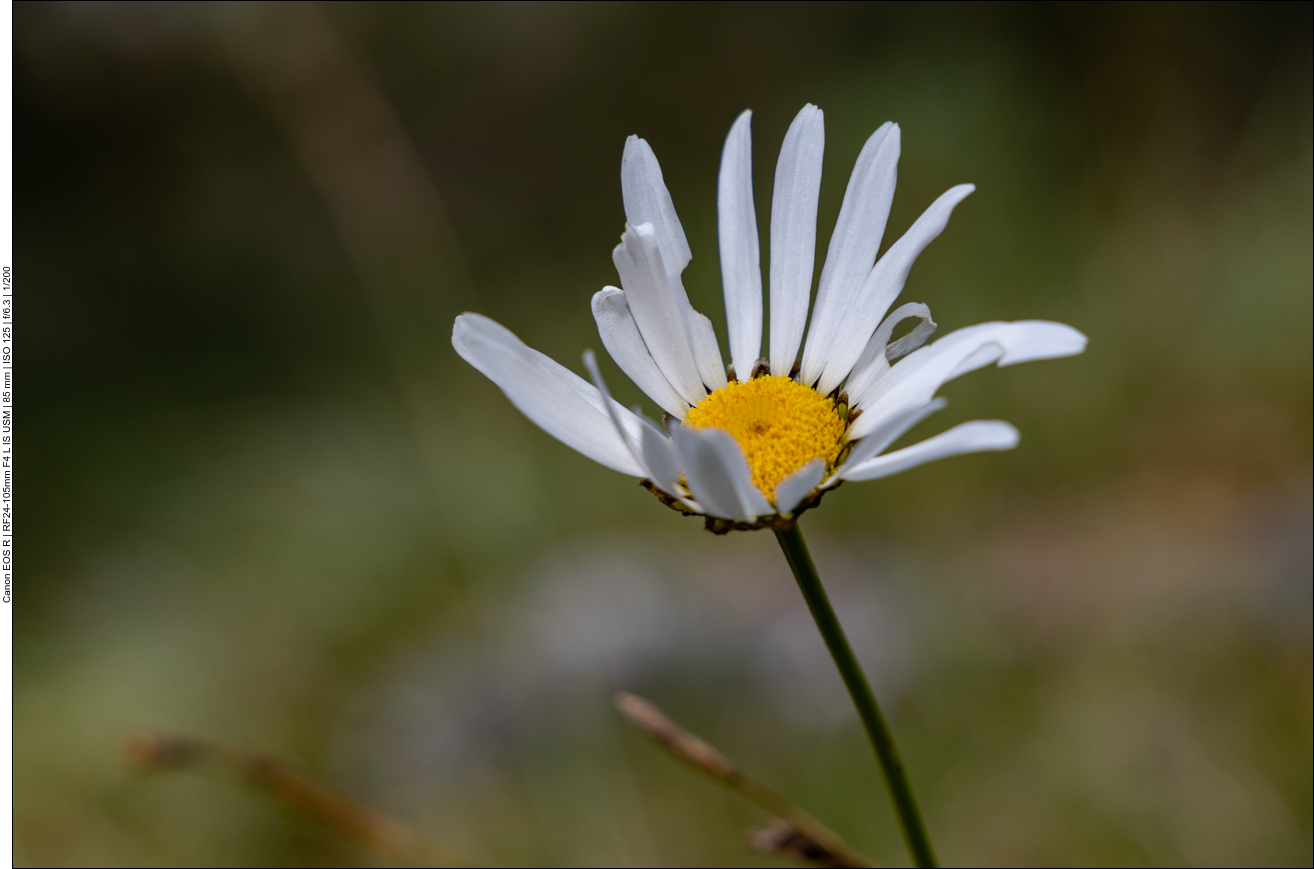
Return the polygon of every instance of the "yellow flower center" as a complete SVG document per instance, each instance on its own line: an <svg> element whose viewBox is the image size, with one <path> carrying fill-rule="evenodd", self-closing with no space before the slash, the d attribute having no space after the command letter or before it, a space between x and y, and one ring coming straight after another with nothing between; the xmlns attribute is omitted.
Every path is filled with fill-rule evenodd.
<svg viewBox="0 0 1314 869"><path fill-rule="evenodd" d="M735 381L710 394L688 413L685 423L699 428L712 427L723 429L732 435L744 452L751 470L753 482L773 502L777 485L804 464L818 457L823 458L829 471L841 452L845 422L835 401L785 376L763 376L744 382Z"/></svg>

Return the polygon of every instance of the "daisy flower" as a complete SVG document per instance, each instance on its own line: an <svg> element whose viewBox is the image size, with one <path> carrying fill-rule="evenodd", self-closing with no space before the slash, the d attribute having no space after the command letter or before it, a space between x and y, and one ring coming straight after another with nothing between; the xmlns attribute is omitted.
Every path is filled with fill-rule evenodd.
<svg viewBox="0 0 1314 869"><path fill-rule="evenodd" d="M823 112L809 104L794 119L784 139L776 168L771 208L768 287L770 318L767 355L759 359L764 336L763 278L752 182L750 111L733 123L724 147L718 185L718 232L729 347L728 369L710 320L691 306L681 278L692 254L652 148L636 135L626 141L621 172L626 228L612 256L621 282L595 293L591 306L603 345L624 373L665 412L660 425L612 400L591 352L584 353L592 384L522 342L507 328L479 314L465 313L454 322L453 345L462 357L498 385L528 418L565 444L609 468L638 478L667 504L683 512L705 516L709 530L784 528L840 482L873 480L951 455L1015 447L1019 433L1005 421L970 421L907 448L884 452L907 431L946 403L934 395L942 384L975 368L1080 354L1087 339L1069 326L1045 321L994 322L963 328L925 345L936 326L925 304L893 306L919 253L944 229L953 208L975 188L967 183L946 191L877 259L896 184L901 129L887 122L867 140L853 169L827 252L808 323L824 139ZM908 334L891 341L896 326L907 320L918 321Z"/></svg>
<svg viewBox="0 0 1314 869"><path fill-rule="evenodd" d="M822 111L809 104L795 118L785 136L775 173L770 222L769 346L763 359L763 279L752 183L750 113L745 111L733 124L724 147L718 185L718 233L730 355L727 369L710 320L691 306L680 278L692 255L655 156L644 139L627 139L621 173L626 226L613 257L622 287L606 287L593 296L592 309L603 345L620 368L664 411L661 426L612 400L591 351L583 355L593 385L523 343L504 326L474 313L456 319L452 342L460 355L497 384L523 413L554 437L602 464L639 479L665 503L683 512L705 516L708 530L772 528L872 742L916 866L935 866L935 856L895 742L822 585L796 519L840 482L874 480L950 455L1015 447L1019 433L1003 421L970 421L907 448L886 452L902 435L946 403L935 392L950 379L979 368L1082 353L1087 339L1069 326L1045 321L993 322L966 327L926 345L936 326L926 305L910 302L892 310L917 256L945 228L952 209L975 188L965 183L944 193L877 259L895 187L901 130L887 122L866 141L852 172L809 313L824 140ZM909 319L916 324L896 340L894 329Z"/></svg>

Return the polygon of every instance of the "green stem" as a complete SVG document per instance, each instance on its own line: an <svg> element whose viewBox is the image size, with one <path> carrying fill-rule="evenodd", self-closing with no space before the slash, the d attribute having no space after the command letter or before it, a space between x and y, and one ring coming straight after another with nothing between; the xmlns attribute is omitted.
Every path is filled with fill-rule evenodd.
<svg viewBox="0 0 1314 869"><path fill-rule="evenodd" d="M776 531L776 537L795 576L809 608L864 724L880 764L908 846L917 867L933 867L937 865L910 783L889 728L880 711L872 691L856 659L826 594L799 527L797 522L786 531Z"/></svg>

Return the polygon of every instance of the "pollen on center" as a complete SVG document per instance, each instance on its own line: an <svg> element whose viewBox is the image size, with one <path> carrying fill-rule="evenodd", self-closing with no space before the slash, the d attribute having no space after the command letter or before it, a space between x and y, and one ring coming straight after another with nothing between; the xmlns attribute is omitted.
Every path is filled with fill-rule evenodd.
<svg viewBox="0 0 1314 869"><path fill-rule="evenodd" d="M828 470L832 468L841 450L845 424L835 401L785 376L763 376L744 382L735 381L710 394L688 413L685 423L700 428L713 427L725 430L738 442L748 461L754 484L770 499L774 500L777 485L804 464L818 457L824 459Z"/></svg>

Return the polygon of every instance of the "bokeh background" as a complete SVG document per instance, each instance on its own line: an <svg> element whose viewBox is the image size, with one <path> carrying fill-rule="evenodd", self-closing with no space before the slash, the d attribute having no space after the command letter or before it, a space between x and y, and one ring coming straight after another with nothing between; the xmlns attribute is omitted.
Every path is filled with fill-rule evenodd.
<svg viewBox="0 0 1314 869"><path fill-rule="evenodd" d="M609 254L623 226L618 166L625 136L641 133L656 150L695 253L685 282L724 338L715 231L715 180L723 136L739 111L753 107L758 212L765 228L772 170L783 131L805 101L827 113L819 239L826 239L860 144L884 120L902 124L904 158L886 245L951 184L979 186L914 269L903 298L929 303L944 331L988 319L1048 318L1074 324L1091 337L1085 356L964 377L920 435L975 417L1011 419L1023 433L1019 450L957 458L837 492L803 521L824 578L891 718L943 860L959 864L1311 865L1311 515L1312 77L1310 4L1111 5L241 4L15 3L14 101L22 510L14 689L16 862L25 865L372 865L383 859L222 777L134 774L120 748L135 727L167 729L274 752L486 865L785 865L742 844L763 814L665 757L617 719L609 699L618 688L643 694L887 866L908 859L862 731L770 535L711 536L640 489L543 435L450 349L451 319L464 309L485 312L578 372L581 350L600 346L587 301L614 276ZM607 360L603 368L622 401L645 401Z"/></svg>

